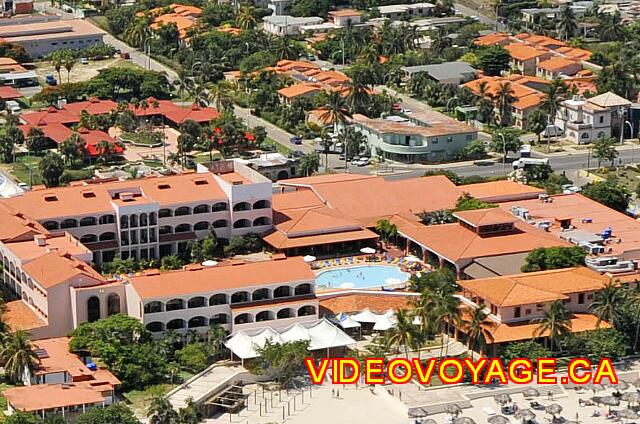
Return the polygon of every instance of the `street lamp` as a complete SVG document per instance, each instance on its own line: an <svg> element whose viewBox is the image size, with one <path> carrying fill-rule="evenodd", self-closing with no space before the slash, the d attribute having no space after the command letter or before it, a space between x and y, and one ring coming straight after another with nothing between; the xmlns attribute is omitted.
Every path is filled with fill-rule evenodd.
<svg viewBox="0 0 640 424"><path fill-rule="evenodd" d="M632 123L627 120L625 120L624 123L628 125L630 129L630 138L633 139L634 135L634 128ZM631 163L634 163L634 153L633 144L632 146L631 152L632 156L631 159Z"/></svg>
<svg viewBox="0 0 640 424"><path fill-rule="evenodd" d="M506 175L506 159L507 151L506 144L506 140L504 136L501 132L500 132L496 134L500 137L501 137L503 145L503 155L502 174L505 175Z"/></svg>
<svg viewBox="0 0 640 424"><path fill-rule="evenodd" d="M451 98L447 101L446 108L447 112L451 111L449 106L451 101L456 100L458 100L458 98L459 97L455 96Z"/></svg>
<svg viewBox="0 0 640 424"><path fill-rule="evenodd" d="M152 37L147 37L144 42L143 45L143 53L147 55L147 67L149 71L151 68L150 46L149 42L154 38Z"/></svg>

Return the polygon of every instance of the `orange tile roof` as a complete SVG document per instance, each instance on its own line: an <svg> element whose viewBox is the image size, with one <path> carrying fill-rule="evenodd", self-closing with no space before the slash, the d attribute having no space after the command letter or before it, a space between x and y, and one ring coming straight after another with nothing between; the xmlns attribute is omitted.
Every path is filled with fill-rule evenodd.
<svg viewBox="0 0 640 424"><path fill-rule="evenodd" d="M57 109L51 106L41 111L24 113L20 115L20 119L26 123L35 126L58 123L59 124L74 124L80 121L79 115L66 109Z"/></svg>
<svg viewBox="0 0 640 424"><path fill-rule="evenodd" d="M54 384L47 384L19 387L15 387L4 390L2 394L10 405L16 410L29 412L87 404L102 404L105 400L99 388L95 388L88 382L80 383ZM110 386L107 390L111 390Z"/></svg>
<svg viewBox="0 0 640 424"><path fill-rule="evenodd" d="M523 223L516 223L514 232L505 234L481 237L475 232L468 229L457 223L450 224L427 226L419 225L402 227L399 229L402 234L453 263L466 259L515 253L527 252L540 247L569 246L571 245L543 231Z"/></svg>
<svg viewBox="0 0 640 424"><path fill-rule="evenodd" d="M483 209L453 212L454 216L460 220L475 227L511 223L515 223L519 221L519 219L512 215L496 208Z"/></svg>
<svg viewBox="0 0 640 424"><path fill-rule="evenodd" d="M361 228L361 224L357 221L327 207L318 207L299 210L277 211L274 214L274 221L278 230L286 234L290 237L294 237L323 232L340 232L343 230L355 230Z"/></svg>
<svg viewBox="0 0 640 424"><path fill-rule="evenodd" d="M111 193L127 191L140 191L146 199L157 202L163 205L171 205L201 201L205 203L210 201L226 199L226 195L220 187L213 174L209 173L201 174L187 174L135 180L116 181L39 190L32 190L21 195L6 199L0 201L38 220L44 220L48 218L104 213L113 213L112 198ZM95 197L88 197L86 193L92 193Z"/></svg>
<svg viewBox="0 0 640 424"><path fill-rule="evenodd" d="M523 110L540 105L544 99L544 93L529 87L517 81L509 81L509 78L485 76L469 82L462 85L476 94L479 94L479 87L482 82L486 83L486 92L488 96L495 96L498 92L502 84L509 82L512 96L517 100L512 105L515 109Z"/></svg>
<svg viewBox="0 0 640 424"><path fill-rule="evenodd" d="M21 300L16 300L5 303L5 311L3 315L3 319L12 331L17 331L19 330L28 331L48 326L47 322L38 316L26 303Z"/></svg>
<svg viewBox="0 0 640 424"><path fill-rule="evenodd" d="M468 193L473 197L482 200L507 197L516 196L520 198L538 198L538 195L544 193L546 190L513 181L504 180L481 183L471 184L459 186L461 190Z"/></svg>
<svg viewBox="0 0 640 424"><path fill-rule="evenodd" d="M362 16L362 13L356 10L352 9L341 9L343 10L329 11L328 14L329 16L340 17Z"/></svg>
<svg viewBox="0 0 640 424"><path fill-rule="evenodd" d="M351 242L363 240L375 240L379 238L377 234L367 229L361 228L360 229L348 230L322 234L317 233L313 235L294 237L289 237L285 232L277 231L263 237L263 241L267 243L274 248L279 250L286 249L306 247L312 247L327 244L332 244L346 242Z"/></svg>
<svg viewBox="0 0 640 424"><path fill-rule="evenodd" d="M301 189L299 190L276 194L273 194L272 201L273 210L281 212L293 209L299 209L314 208L324 206L324 204L316 194L311 189Z"/></svg>
<svg viewBox="0 0 640 424"><path fill-rule="evenodd" d="M381 291L373 294L370 290L365 293L359 293L351 291L343 292L338 291L327 295L322 294L319 298L321 314L331 314L336 315L340 313L351 313L363 311L366 307L375 313L383 313L391 308L396 311L400 309L412 309L411 300L415 297L409 294L387 293Z"/></svg>
<svg viewBox="0 0 640 424"><path fill-rule="evenodd" d="M525 45L521 43L513 43L505 46L504 47L509 53L511 57L517 60L524 61L530 60L548 54L547 50Z"/></svg>
<svg viewBox="0 0 640 424"><path fill-rule="evenodd" d="M91 255L91 251L70 234L65 232L59 233L43 235L41 238L44 243L40 247L33 238L23 241L7 244L8 249L23 262L29 261L47 253L53 252L68 253L75 257L86 255Z"/></svg>
<svg viewBox="0 0 640 424"><path fill-rule="evenodd" d="M534 95L524 96L516 101L511 105L516 109L521 110L525 110L531 108L540 106L545 100L545 94L536 94Z"/></svg>
<svg viewBox="0 0 640 424"><path fill-rule="evenodd" d="M95 97L90 97L87 101L68 103L63 106L63 109L70 111L75 114L80 115L84 111L88 112L91 115L98 115L107 114L118 107L118 103L112 100L102 100Z"/></svg>
<svg viewBox="0 0 640 424"><path fill-rule="evenodd" d="M601 290L610 280L609 276L602 275L585 267L570 268L535 272L471 280L461 280L457 283L466 291L468 291L481 298L487 303L500 307L508 307L547 302L560 299L566 299L568 294L575 293Z"/></svg>
<svg viewBox="0 0 640 424"><path fill-rule="evenodd" d="M550 37L539 35L526 33L522 33L515 36L515 38L524 42L524 43L544 47L548 47L550 48L567 46L567 43Z"/></svg>
<svg viewBox="0 0 640 424"><path fill-rule="evenodd" d="M4 243L21 240L32 240L34 235L39 234L47 234L48 232L42 225L28 217L21 212L19 212L8 204L0 203L0 221L3 223L0 226L0 241L4 242Z"/></svg>
<svg viewBox="0 0 640 424"><path fill-rule="evenodd" d="M39 349L46 352L46 356L41 357L36 371L36 375L40 375L59 372L68 372L75 381L79 381L83 379L88 379L92 376L93 372L87 368L81 360L74 354L69 351L69 344L70 338L66 337L44 339L32 342L34 349Z"/></svg>
<svg viewBox="0 0 640 424"><path fill-rule="evenodd" d="M215 108L207 107L201 107L195 104L190 107L178 108L171 110L169 110L163 115L168 119L176 124L181 124L188 120L191 120L203 124L207 124L221 115Z"/></svg>
<svg viewBox="0 0 640 424"><path fill-rule="evenodd" d="M474 42L477 45L483 46L487 46L504 43L508 41L510 37L507 33L495 33L493 34L489 34L476 38Z"/></svg>
<svg viewBox="0 0 640 424"><path fill-rule="evenodd" d="M568 47L562 47L555 50L555 52L559 53L569 58L580 60L589 60L592 54L592 52L588 50L578 48Z"/></svg>
<svg viewBox="0 0 640 424"><path fill-rule="evenodd" d="M540 337L548 337L549 333L548 331L539 334L537 331L539 324L535 323L526 322L524 323L508 323L494 324L490 329L491 338L490 339L492 343L503 343L534 339ZM597 321L597 317L591 314L579 314L577 313L572 315L570 319L571 323L571 333L577 333L595 330L599 328L605 329L613 327L606 321L601 321L599 326L596 325Z"/></svg>
<svg viewBox="0 0 640 424"><path fill-rule="evenodd" d="M556 221L556 217L572 217L571 224L578 229L588 231L592 233L600 233L609 226L613 229L614 241L605 245L605 250L614 255L624 255L628 259L640 259L640 223L631 217L611 209L580 194L551 196L551 202L543 203L536 199L504 202L498 206L510 212L512 206L518 206L528 209L532 221L538 222L542 220L547 220L551 222L550 234L558 237L562 234L562 230Z"/></svg>
<svg viewBox="0 0 640 424"><path fill-rule="evenodd" d="M106 282L102 276L89 265L74 258L67 254L61 254L57 252L52 252L41 256L23 265L24 271L46 289L50 288L76 277L83 276L89 279L88 284L100 284Z"/></svg>
<svg viewBox="0 0 640 424"><path fill-rule="evenodd" d="M321 84L311 83L300 83L285 87L277 90L278 94L282 96L290 99L310 94L317 93L323 90Z"/></svg>
<svg viewBox="0 0 640 424"><path fill-rule="evenodd" d="M129 281L133 288L142 299L150 299L210 292L212 291L256 286L303 281L314 280L315 276L306 262L300 257L292 257L284 259L247 263L235 265L225 265L188 271L174 271L142 276L131 277Z"/></svg>
<svg viewBox="0 0 640 424"><path fill-rule="evenodd" d="M21 98L23 95L21 92L13 87L9 86L0 86L0 99L3 100L9 100Z"/></svg>
<svg viewBox="0 0 640 424"><path fill-rule="evenodd" d="M578 63L576 61L557 56L538 63L537 67L552 72L556 72L568 67L577 65Z"/></svg>

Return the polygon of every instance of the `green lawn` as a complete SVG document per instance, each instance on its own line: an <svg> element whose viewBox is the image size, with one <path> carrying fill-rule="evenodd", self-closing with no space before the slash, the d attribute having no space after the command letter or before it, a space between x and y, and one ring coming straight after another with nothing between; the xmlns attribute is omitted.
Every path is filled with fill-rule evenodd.
<svg viewBox="0 0 640 424"><path fill-rule="evenodd" d="M42 158L37 156L33 156L27 157L26 155L16 157L16 162L8 165L8 169L15 178L21 182L29 184L30 178L29 179L30 169L31 169L32 184L35 185L42 184L43 182L38 166Z"/></svg>
<svg viewBox="0 0 640 424"><path fill-rule="evenodd" d="M154 137L153 133L146 131L136 132L138 133L130 132L121 133L120 137L123 142L129 142L138 145L157 146L161 146L161 141Z"/></svg>
<svg viewBox="0 0 640 424"><path fill-rule="evenodd" d="M634 192L640 183L640 168L629 166L624 166L626 167L609 169L605 168L595 171L595 174L605 179L610 178L615 178L618 182L626 187L629 191ZM593 167L597 166L597 162L592 157L591 162ZM608 163L605 163L600 166L608 165Z"/></svg>
<svg viewBox="0 0 640 424"><path fill-rule="evenodd" d="M122 394L129 404L130 408L138 415L142 416L146 416L146 411L152 398L158 395L164 395L176 386L168 384L157 385L151 386L143 390L133 390Z"/></svg>
<svg viewBox="0 0 640 424"><path fill-rule="evenodd" d="M288 155L294 150L283 144L277 142L269 137L266 137L265 142L264 140L263 147L264 149L268 149L268 147L272 148L286 157Z"/></svg>

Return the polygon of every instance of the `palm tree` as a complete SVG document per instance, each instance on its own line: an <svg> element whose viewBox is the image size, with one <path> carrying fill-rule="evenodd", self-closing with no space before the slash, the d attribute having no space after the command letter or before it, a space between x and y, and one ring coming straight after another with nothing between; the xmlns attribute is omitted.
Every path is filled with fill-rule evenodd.
<svg viewBox="0 0 640 424"><path fill-rule="evenodd" d="M205 338L207 345L211 347L214 355L221 351L227 336L225 329L221 325L217 324L211 324L208 328L206 333Z"/></svg>
<svg viewBox="0 0 640 424"><path fill-rule="evenodd" d="M236 16L236 23L240 29L254 29L257 23L255 15L255 8L251 6L242 6L238 12Z"/></svg>
<svg viewBox="0 0 640 424"><path fill-rule="evenodd" d="M34 350L26 332L19 330L7 337L0 349L0 360L4 365L5 370L10 380L15 383L22 382L24 378L30 379L31 374L37 367L39 363L38 356Z"/></svg>
<svg viewBox="0 0 640 424"><path fill-rule="evenodd" d="M633 352L636 352L638 347L638 342L640 338L640 286L636 285L635 289L629 289L626 294L625 299L625 306L630 312L636 325L634 341L633 348Z"/></svg>
<svg viewBox="0 0 640 424"><path fill-rule="evenodd" d="M484 345L486 347L487 342L491 337L487 330L485 321L488 315L484 310L486 305L481 304L471 311L470 319L467 323L466 327L467 331L467 350L471 352L474 345L478 344L480 348L480 353L482 354Z"/></svg>
<svg viewBox="0 0 640 424"><path fill-rule="evenodd" d="M178 418L178 414L173 408L170 402L162 395L158 395L153 398L147 411L147 415L150 424L173 424L177 422Z"/></svg>
<svg viewBox="0 0 640 424"><path fill-rule="evenodd" d="M106 140L102 140L96 145L97 149L100 162L101 161L104 163L108 162L112 157L115 152L114 144Z"/></svg>
<svg viewBox="0 0 640 424"><path fill-rule="evenodd" d="M383 241L387 242L394 238L398 235L398 229L396 225L385 219L379 219L376 224L376 229L380 234L383 240Z"/></svg>
<svg viewBox="0 0 640 424"><path fill-rule="evenodd" d="M615 327L619 324L622 315L621 306L625 304L625 295L621 288L611 281L604 286L604 288L596 293L593 301L589 308L598 318L596 324L598 328L602 320L605 320Z"/></svg>
<svg viewBox="0 0 640 424"><path fill-rule="evenodd" d="M570 314L561 300L556 300L550 304L544 313L544 316L533 321L539 325L534 332L535 337L543 337L547 332L551 350L553 351L555 346L559 346L561 339L565 336L570 333L572 324L570 318Z"/></svg>
<svg viewBox="0 0 640 424"><path fill-rule="evenodd" d="M625 41L626 35L625 29L622 23L622 19L619 11L615 11L615 14L604 13L598 14L599 25L598 28L598 34L601 41Z"/></svg>
<svg viewBox="0 0 640 424"><path fill-rule="evenodd" d="M345 100L349 107L350 113L363 113L368 107L370 99L370 93L367 86L359 81L358 78L354 77L344 85L349 89Z"/></svg>
<svg viewBox="0 0 640 424"><path fill-rule="evenodd" d="M124 40L129 44L135 47L141 47L149 33L149 27L146 21L142 19L137 19L133 24L127 27L123 34Z"/></svg>
<svg viewBox="0 0 640 424"><path fill-rule="evenodd" d="M398 348L403 346L407 360L409 349L415 349L419 346L421 339L418 329L412 322L412 316L406 309L401 309L397 311L396 316L397 322L395 327L391 331L388 341L388 348L394 347Z"/></svg>
<svg viewBox="0 0 640 424"><path fill-rule="evenodd" d="M55 51L49 55L50 60L52 64L58 75L58 81L62 82L61 75L61 70L63 66L63 58L61 54L61 51Z"/></svg>
<svg viewBox="0 0 640 424"><path fill-rule="evenodd" d="M332 91L327 97L326 103L320 108L324 110L320 115L319 118L322 122L333 122L334 128L334 134L338 134L339 125L343 125L351 115L346 106L344 97L337 91Z"/></svg>
<svg viewBox="0 0 640 424"><path fill-rule="evenodd" d="M547 125L552 123L561 104L564 99L567 89L566 85L561 79L556 79L548 86L545 95L545 99L542 106L548 113ZM550 139L547 134L548 144L548 150L550 150Z"/></svg>
<svg viewBox="0 0 640 424"><path fill-rule="evenodd" d="M494 101L499 112L499 125L502 127L508 125L510 121L511 117L511 108L513 103L516 99L514 95L513 89L511 87L510 82L503 82L498 86L498 90L494 97Z"/></svg>
<svg viewBox="0 0 640 424"><path fill-rule="evenodd" d="M576 18L573 12L573 9L567 5L565 5L561 12L557 26L559 35L562 38L566 41L568 41L568 39L573 37L577 30L577 25Z"/></svg>
<svg viewBox="0 0 640 424"><path fill-rule="evenodd" d="M69 84L70 80L70 72L77 62L75 58L71 56L67 57L66 57L63 63L63 65L67 72L67 81Z"/></svg>
<svg viewBox="0 0 640 424"><path fill-rule="evenodd" d="M438 303L438 295L431 290L425 289L419 297L415 298L410 302L413 307L413 315L420 320L419 327L421 332L422 338L426 340L431 338L435 334L434 327L435 317L434 312Z"/></svg>
<svg viewBox="0 0 640 424"><path fill-rule="evenodd" d="M72 164L75 159L83 157L85 152L85 145L84 141L78 133L74 132L70 137L58 146L58 150L68 164Z"/></svg>
<svg viewBox="0 0 640 424"><path fill-rule="evenodd" d="M233 103L232 99L229 95L229 88L225 86L223 82L218 82L218 83L209 85L208 90L208 99L209 105L213 104L214 107L220 111L224 110L228 110L232 107Z"/></svg>
<svg viewBox="0 0 640 424"><path fill-rule="evenodd" d="M435 315L440 323L443 333L440 356L442 356L442 348L446 341L444 335L449 335L449 329L452 324L455 327L460 328L463 322L459 307L460 302L457 298L450 294L440 297L436 308ZM448 350L448 343L447 345L447 352Z"/></svg>
<svg viewBox="0 0 640 424"><path fill-rule="evenodd" d="M289 35L285 35L277 39L275 46L275 50L276 56L279 60L283 60L287 59L292 60L297 58L298 49L296 47L295 41Z"/></svg>

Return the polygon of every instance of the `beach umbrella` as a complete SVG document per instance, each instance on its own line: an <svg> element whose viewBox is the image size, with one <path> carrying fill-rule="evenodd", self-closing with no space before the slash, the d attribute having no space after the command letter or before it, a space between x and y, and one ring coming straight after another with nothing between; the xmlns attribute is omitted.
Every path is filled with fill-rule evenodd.
<svg viewBox="0 0 640 424"><path fill-rule="evenodd" d="M538 390L534 388L529 388L525 390L524 390L523 394L525 398L530 398L540 396L540 394Z"/></svg>
<svg viewBox="0 0 640 424"><path fill-rule="evenodd" d="M422 420L422 424L437 424L436 420L429 418L428 419Z"/></svg>
<svg viewBox="0 0 640 424"><path fill-rule="evenodd" d="M462 411L460 407L456 404L450 404L446 406L444 410L445 412L451 415L459 415Z"/></svg>
<svg viewBox="0 0 640 424"><path fill-rule="evenodd" d="M563 409L561 405L554 403L545 407L545 412L549 414L554 416L561 413Z"/></svg>
<svg viewBox="0 0 640 424"><path fill-rule="evenodd" d="M415 256L411 255L412 256L408 256L404 257L404 260L407 262L412 263L416 263L421 261L420 259Z"/></svg>
<svg viewBox="0 0 640 424"><path fill-rule="evenodd" d="M211 260L207 260L202 263L202 265L205 267L212 267L217 265L218 263L217 261Z"/></svg>
<svg viewBox="0 0 640 424"><path fill-rule="evenodd" d="M617 412L618 417L625 419L634 420L639 418L638 414L633 410L627 408L619 411Z"/></svg>
<svg viewBox="0 0 640 424"><path fill-rule="evenodd" d="M507 394L500 394L495 396L494 395L494 399L498 404L503 405L507 404L507 403L511 402L511 399L509 395Z"/></svg>
<svg viewBox="0 0 640 424"><path fill-rule="evenodd" d="M632 383L635 387L640 388L640 378L637 379Z"/></svg>
<svg viewBox="0 0 640 424"><path fill-rule="evenodd" d="M629 393L625 393L621 396L621 400L629 402L636 403L640 401L640 393L636 392L627 392Z"/></svg>
<svg viewBox="0 0 640 424"><path fill-rule="evenodd" d="M536 416L534 412L529 409L520 409L516 411L514 415L516 419L530 420L535 418Z"/></svg>
<svg viewBox="0 0 640 424"><path fill-rule="evenodd" d="M604 390L604 388L602 385L589 382L583 386L585 389L593 391L594 393L598 391Z"/></svg>
<svg viewBox="0 0 640 424"><path fill-rule="evenodd" d="M408 414L409 418L421 418L426 416L429 414L422 408L414 408L416 409L411 409Z"/></svg>
<svg viewBox="0 0 640 424"><path fill-rule="evenodd" d="M311 255L307 255L303 257L304 262L308 263L313 262L317 259L315 256Z"/></svg>
<svg viewBox="0 0 640 424"><path fill-rule="evenodd" d="M510 420L506 417L501 415L496 415L489 417L487 421L491 424L509 424Z"/></svg>
<svg viewBox="0 0 640 424"><path fill-rule="evenodd" d="M376 250L370 247L365 247L360 249L360 252L366 254L373 254L377 251Z"/></svg>
<svg viewBox="0 0 640 424"><path fill-rule="evenodd" d="M613 388L614 388L619 391L624 391L628 389L629 389L629 385L626 381L622 380L619 380L617 384L613 385L610 386Z"/></svg>
<svg viewBox="0 0 640 424"><path fill-rule="evenodd" d="M601 398L601 403L602 403L609 406L618 406L620 403L620 399L614 396L605 396Z"/></svg>
<svg viewBox="0 0 640 424"><path fill-rule="evenodd" d="M453 418L452 424L476 424L476 423L472 418L462 416L464 417L458 417L454 419Z"/></svg>

